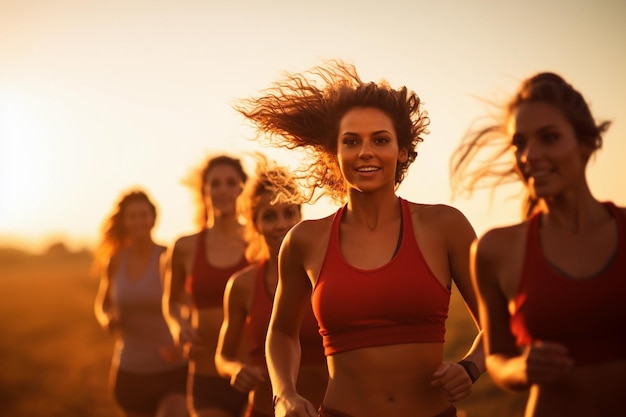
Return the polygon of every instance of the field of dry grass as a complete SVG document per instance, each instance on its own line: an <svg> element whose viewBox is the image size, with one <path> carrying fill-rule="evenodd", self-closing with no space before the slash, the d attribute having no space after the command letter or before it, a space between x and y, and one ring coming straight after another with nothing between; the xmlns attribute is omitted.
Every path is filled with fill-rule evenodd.
<svg viewBox="0 0 626 417"><path fill-rule="evenodd" d="M91 259L84 254L59 254L54 256L34 256L0 257L0 336L0 416L92 417L115 417L117 414L107 387L108 369L113 346L113 338L100 330L94 318L92 305L98 282L88 276ZM456 405L468 417L521 417L525 396L502 392L494 386L486 375L477 382L473 396ZM457 359L469 346L474 329L456 293L453 297L448 325L448 346L446 356Z"/></svg>

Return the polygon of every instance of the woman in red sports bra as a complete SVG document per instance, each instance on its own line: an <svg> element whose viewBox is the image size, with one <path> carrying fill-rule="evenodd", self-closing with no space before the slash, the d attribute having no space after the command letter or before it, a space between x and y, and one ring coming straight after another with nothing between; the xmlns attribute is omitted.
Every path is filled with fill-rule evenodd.
<svg viewBox="0 0 626 417"><path fill-rule="evenodd" d="M478 314L469 274L469 247L475 236L472 226L460 212L448 206L411 203L398 197L395 192L416 157L415 148L426 132L428 120L417 95L405 88L393 89L386 82L368 83L361 81L354 67L340 62L331 62L303 73L287 75L286 80L276 83L260 97L243 100L238 108L272 143L289 149L300 148L310 157L294 175L302 179L311 199L323 191L343 205L335 214L325 218L302 221L286 234L279 256L279 281L267 337L266 352L277 417L291 416L418 417L456 416L454 403L470 395L472 383L484 369L482 350L478 340L461 363L443 363L445 325L452 282L458 287L473 315ZM330 379L322 405L319 409L301 395L295 384L300 357L299 329L310 299L322 334Z"/></svg>
<svg viewBox="0 0 626 417"><path fill-rule="evenodd" d="M626 391L626 246L626 209L595 199L585 178L588 160L602 144L602 135L609 126L608 122L596 123L583 96L561 77L553 73L539 73L525 80L505 108L502 120L464 139L452 160L457 189L472 191L478 179L483 182L492 178L498 184L511 178L522 180L527 195L521 223L488 231L474 244L472 252L472 274L479 296L481 321L485 329L487 368L494 381L506 390L529 390L526 417L562 416L575 417L615 416L624 414L623 396Z"/></svg>
<svg viewBox="0 0 626 417"><path fill-rule="evenodd" d="M233 387L242 392L248 393L248 407L245 417L273 417L271 384L268 376L265 355L265 343L275 290L278 280L278 252L283 239L288 230L301 220L301 205L294 203L284 203L276 199L280 197L272 178L278 176L286 178L290 175L285 169L269 163L263 156L259 154L256 177L248 182L241 201L245 206L248 246L245 254L252 265L232 276L229 281L224 298L224 320L220 333L216 356L217 369L224 376L229 378ZM302 395L314 404L321 405L328 378L321 337L312 311L309 306L300 333L302 358L298 371L297 385ZM245 337L249 350L249 362L237 358L237 348ZM292 194L297 192L296 184L292 183L286 191Z"/></svg>
<svg viewBox="0 0 626 417"><path fill-rule="evenodd" d="M239 160L226 155L210 158L199 174L198 188L201 198L201 232L177 238L168 257L165 278L163 305L174 338L184 347L190 361L189 384L189 407L193 417L238 417L245 407L246 395L230 387L229 381L218 374L215 366L214 357L219 331L223 318L223 295L227 281L232 274L248 265L244 255L245 243L236 203L247 177Z"/></svg>

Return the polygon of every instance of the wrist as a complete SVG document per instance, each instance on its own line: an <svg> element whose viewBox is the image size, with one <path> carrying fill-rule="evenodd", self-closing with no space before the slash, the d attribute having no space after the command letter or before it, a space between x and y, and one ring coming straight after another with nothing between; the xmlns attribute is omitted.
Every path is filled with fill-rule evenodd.
<svg viewBox="0 0 626 417"><path fill-rule="evenodd" d="M469 360L464 359L456 363L461 366L462 366L468 375L472 383L472 384L476 382L480 376L481 372L477 365L473 362Z"/></svg>

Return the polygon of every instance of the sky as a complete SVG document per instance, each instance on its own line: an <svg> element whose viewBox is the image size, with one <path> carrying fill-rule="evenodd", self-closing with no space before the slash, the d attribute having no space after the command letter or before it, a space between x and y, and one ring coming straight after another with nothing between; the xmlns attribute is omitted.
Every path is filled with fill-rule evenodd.
<svg viewBox="0 0 626 417"><path fill-rule="evenodd" d="M481 99L505 100L523 79L541 70L560 73L585 95L597 119L614 121L604 138L605 143L588 168L588 177L594 196L626 205L623 159L626 149L626 4L623 0L436 0L392 0L246 1L184 0L170 1L0 0L0 247L12 245L39 252L59 240L76 249L94 246L101 225L122 192L140 186L154 199L160 212L154 239L169 246L177 236L195 232L193 192L182 181L211 155L224 152L245 158L246 152L260 150L288 166L298 166L297 155L268 148L252 139L254 133L232 106L240 99L255 95L288 72L300 72L331 58L354 64L364 80L387 80L395 87L406 86L419 94L431 120L430 133L418 149L419 155L397 193L413 202L453 204L465 214L479 235L489 228L519 221L519 202L511 189L497 192L490 204L489 192L479 193L468 199L451 199L448 170L450 155L471 123L487 111ZM323 201L304 208L305 218L320 217L337 209Z"/></svg>

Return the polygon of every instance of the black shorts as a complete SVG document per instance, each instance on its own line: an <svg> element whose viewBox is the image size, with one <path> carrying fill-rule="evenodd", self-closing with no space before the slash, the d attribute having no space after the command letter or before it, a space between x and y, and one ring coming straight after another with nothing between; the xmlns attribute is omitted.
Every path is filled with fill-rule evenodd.
<svg viewBox="0 0 626 417"><path fill-rule="evenodd" d="M208 408L216 408L227 411L236 416L240 416L247 402L247 393L243 393L236 390L231 386L228 379L223 378L216 376L209 376L194 374L191 383L192 401L194 410L200 410Z"/></svg>
<svg viewBox="0 0 626 417"><path fill-rule="evenodd" d="M161 400L167 395L173 393L179 393L186 396L186 386L188 367L187 365L168 371L145 374L130 372L118 369L115 379L113 390L115 400L122 409L128 412L141 413L155 413Z"/></svg>

